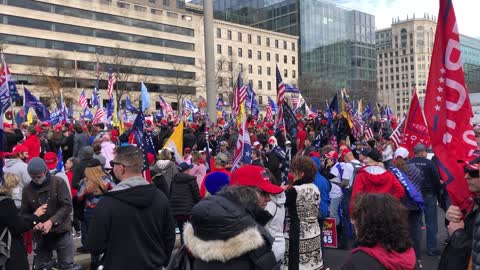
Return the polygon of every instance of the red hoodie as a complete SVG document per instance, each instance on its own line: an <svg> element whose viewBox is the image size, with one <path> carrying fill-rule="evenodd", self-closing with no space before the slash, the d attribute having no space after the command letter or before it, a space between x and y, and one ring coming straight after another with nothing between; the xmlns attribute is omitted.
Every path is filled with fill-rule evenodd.
<svg viewBox="0 0 480 270"><path fill-rule="evenodd" d="M399 199L403 198L405 196L405 192L404 188L397 178L389 171L379 166L365 166L359 169L354 180L350 207L350 211L352 211L353 204L355 200L356 195L360 193L386 193L391 194Z"/></svg>
<svg viewBox="0 0 480 270"><path fill-rule="evenodd" d="M40 151L41 145L40 140L36 134L35 135L31 135L27 137L23 143L23 147L24 145L27 149L28 147L28 153L29 155L27 161L26 159L27 164L32 158L41 156L40 155Z"/></svg>
<svg viewBox="0 0 480 270"><path fill-rule="evenodd" d="M415 253L413 248L411 248L406 251L402 253L399 253L395 251L390 252L385 249L382 246L378 245L372 248L366 247L360 247L352 250L352 254L359 251L362 251L379 261L386 269L391 270L411 270L415 269L416 263L416 258Z"/></svg>

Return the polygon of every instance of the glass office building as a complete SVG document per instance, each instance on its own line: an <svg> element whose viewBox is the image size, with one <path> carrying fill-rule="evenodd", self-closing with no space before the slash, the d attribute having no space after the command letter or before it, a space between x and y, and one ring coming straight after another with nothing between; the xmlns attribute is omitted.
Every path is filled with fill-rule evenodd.
<svg viewBox="0 0 480 270"><path fill-rule="evenodd" d="M462 60L464 68L466 85L470 93L480 93L480 40L463 35L460 35L460 43L462 54Z"/></svg>
<svg viewBox="0 0 480 270"><path fill-rule="evenodd" d="M324 104L325 99L330 98L334 92L346 87L351 97L362 97L372 100L376 99L376 65L375 42L375 20L374 16L359 11L342 8L333 3L317 0L215 0L214 9L216 19L227 21L299 36L299 55L300 62L299 68L300 74L299 85L308 102L318 105Z"/></svg>

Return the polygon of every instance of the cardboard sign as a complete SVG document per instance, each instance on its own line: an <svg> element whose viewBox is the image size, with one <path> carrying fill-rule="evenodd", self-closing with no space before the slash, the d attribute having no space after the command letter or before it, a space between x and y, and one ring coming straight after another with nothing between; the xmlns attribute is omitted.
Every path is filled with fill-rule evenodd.
<svg viewBox="0 0 480 270"><path fill-rule="evenodd" d="M326 218L324 219L323 228L323 239L324 247L329 248L337 248L338 243L337 240L337 235L336 220L333 218Z"/></svg>

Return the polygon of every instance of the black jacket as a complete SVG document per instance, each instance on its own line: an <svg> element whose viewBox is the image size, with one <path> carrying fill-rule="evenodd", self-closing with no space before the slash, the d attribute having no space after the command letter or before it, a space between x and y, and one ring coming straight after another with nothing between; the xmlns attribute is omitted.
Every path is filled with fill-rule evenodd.
<svg viewBox="0 0 480 270"><path fill-rule="evenodd" d="M170 205L172 212L173 216L189 216L194 205L198 203L200 200L198 185L196 181L196 177L190 175L182 172L179 172L174 176L171 184L170 201Z"/></svg>
<svg viewBox="0 0 480 270"><path fill-rule="evenodd" d="M386 268L377 260L373 257L364 252L360 251L354 253L350 255L346 262L341 269L344 270L361 270L365 269L372 270L386 270Z"/></svg>
<svg viewBox="0 0 480 270"><path fill-rule="evenodd" d="M34 226L34 222L39 222L39 218L34 215L30 215L20 216L12 198L5 198L0 201L0 234L7 226L12 238L10 259L6 262L6 270L22 270L29 269L28 261L22 233L32 229Z"/></svg>
<svg viewBox="0 0 480 270"><path fill-rule="evenodd" d="M188 147L188 148L193 149L196 144L196 139L195 135L189 132L190 133L185 133L183 139L183 145L184 149Z"/></svg>
<svg viewBox="0 0 480 270"><path fill-rule="evenodd" d="M437 195L441 188L440 175L437 168L434 163L430 160L426 158L422 157L413 157L408 163L415 165L421 172L422 177L421 178L420 186L422 194L424 194L427 192L432 192Z"/></svg>
<svg viewBox="0 0 480 270"><path fill-rule="evenodd" d="M192 210L192 222L186 224L184 232L185 244L195 258L194 267L195 270L215 270L226 269L231 270L266 269L264 270L280 269L276 262L275 257L271 249L273 241L273 239L263 227L256 221L252 211L246 209L233 200L220 196L213 195L206 198L198 203Z"/></svg>
<svg viewBox="0 0 480 270"><path fill-rule="evenodd" d="M175 227L166 196L153 185L137 185L126 189L107 192L99 202L95 208L88 233L86 247L92 254L97 255L105 252L104 269L126 270L135 269L160 269L168 263L175 241Z"/></svg>
<svg viewBox="0 0 480 270"><path fill-rule="evenodd" d="M14 146L18 144L24 137L24 136L21 130L19 129L14 129L14 132L4 132L3 139L3 151L7 152L11 152Z"/></svg>

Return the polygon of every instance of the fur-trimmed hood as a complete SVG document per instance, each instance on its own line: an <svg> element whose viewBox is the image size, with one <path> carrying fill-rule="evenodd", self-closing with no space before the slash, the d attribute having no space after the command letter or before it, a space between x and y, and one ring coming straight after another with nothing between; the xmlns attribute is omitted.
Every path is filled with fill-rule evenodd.
<svg viewBox="0 0 480 270"><path fill-rule="evenodd" d="M261 233L257 227L251 227L231 238L224 240L203 240L196 236L191 223L187 223L184 228L184 233L183 233L185 244L194 257L206 262L219 261L224 263L232 259L237 258L249 252L259 248L266 243Z"/></svg>

